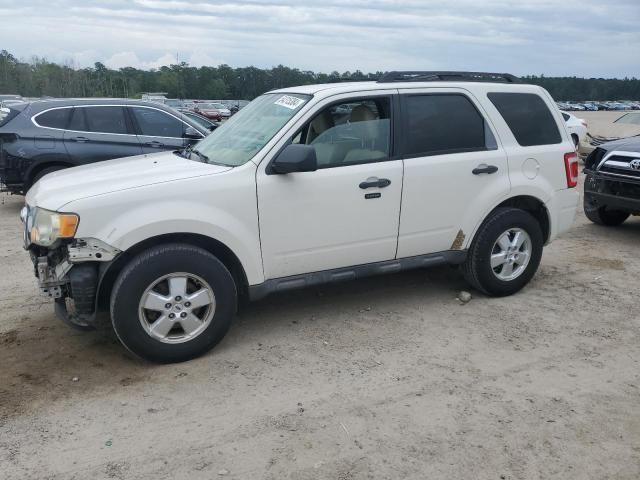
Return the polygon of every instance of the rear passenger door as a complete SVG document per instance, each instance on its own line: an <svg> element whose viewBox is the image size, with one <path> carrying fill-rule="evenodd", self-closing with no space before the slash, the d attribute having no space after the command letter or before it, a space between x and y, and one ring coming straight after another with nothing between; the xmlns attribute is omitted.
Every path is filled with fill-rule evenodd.
<svg viewBox="0 0 640 480"><path fill-rule="evenodd" d="M121 106L106 105L104 106L76 106L72 112L70 122L64 134L64 142L71 161L76 165L142 154L142 149L130 122L127 118L125 109Z"/></svg>
<svg viewBox="0 0 640 480"><path fill-rule="evenodd" d="M184 136L186 124L176 117L166 112L155 108L143 106L128 107L137 128L138 137L144 153L152 153L165 150L174 150L184 148L187 144Z"/></svg>
<svg viewBox="0 0 640 480"><path fill-rule="evenodd" d="M495 109L496 124L500 130L505 132L502 136L504 146L509 158L512 185L514 189L519 189L544 186L549 196L551 191L567 188L564 154L575 151L575 146L564 125L563 119L550 96L537 87L530 86L531 92L520 90L516 92L492 91L487 92L488 103L486 107ZM545 201L549 198L539 197Z"/></svg>
<svg viewBox="0 0 640 480"><path fill-rule="evenodd" d="M401 89L402 120L398 141L404 163L403 189L398 244L398 258L465 248L476 225L486 212L486 208L508 194L510 186L507 158L497 139L495 132L480 104L467 90L453 88L440 89Z"/></svg>

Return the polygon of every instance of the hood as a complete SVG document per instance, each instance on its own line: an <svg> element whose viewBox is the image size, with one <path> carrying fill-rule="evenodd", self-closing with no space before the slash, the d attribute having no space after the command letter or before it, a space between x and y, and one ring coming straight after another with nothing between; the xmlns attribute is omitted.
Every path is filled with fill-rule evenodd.
<svg viewBox="0 0 640 480"><path fill-rule="evenodd" d="M597 127L597 132L591 134L595 137L597 137L614 140L620 138L625 138L640 135L640 125L619 123L611 123L611 124Z"/></svg>
<svg viewBox="0 0 640 480"><path fill-rule="evenodd" d="M213 165L183 158L171 152L163 152L155 154L137 156L95 163L63 170L47 175L29 190L26 197L27 205L37 206L51 210L58 210L71 201L146 186L206 175L218 174L231 169L231 167Z"/></svg>
<svg viewBox="0 0 640 480"><path fill-rule="evenodd" d="M623 151L640 152L640 136L633 136L635 137L624 138L605 143L599 146L608 151L618 150Z"/></svg>

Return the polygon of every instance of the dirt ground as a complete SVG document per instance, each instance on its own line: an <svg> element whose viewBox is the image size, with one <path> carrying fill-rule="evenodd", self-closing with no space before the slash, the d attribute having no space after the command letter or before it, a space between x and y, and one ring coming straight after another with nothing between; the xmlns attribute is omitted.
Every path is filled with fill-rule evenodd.
<svg viewBox="0 0 640 480"><path fill-rule="evenodd" d="M77 333L55 319L50 301L38 295L29 260L22 249L19 219L21 197L5 197L0 216L0 478L11 479L309 479L353 480L360 479L640 479L640 318L638 314L640 217L614 230L590 225L580 213L573 230L546 248L542 265L532 284L511 298L491 299L478 294L465 306L455 300L459 290L468 288L452 268L419 271L279 295L252 305L240 316L228 336L212 353L196 361L172 366L154 366L129 357L107 326L93 333Z"/></svg>

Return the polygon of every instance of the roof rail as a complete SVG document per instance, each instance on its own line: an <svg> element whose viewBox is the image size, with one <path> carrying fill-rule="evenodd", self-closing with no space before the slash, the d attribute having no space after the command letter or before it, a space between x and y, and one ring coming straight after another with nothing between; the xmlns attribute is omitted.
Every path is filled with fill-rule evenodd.
<svg viewBox="0 0 640 480"><path fill-rule="evenodd" d="M470 82L514 83L521 83L521 80L516 76L506 73L468 72L444 71L392 71L384 74L378 79L378 83L407 82L453 81Z"/></svg>

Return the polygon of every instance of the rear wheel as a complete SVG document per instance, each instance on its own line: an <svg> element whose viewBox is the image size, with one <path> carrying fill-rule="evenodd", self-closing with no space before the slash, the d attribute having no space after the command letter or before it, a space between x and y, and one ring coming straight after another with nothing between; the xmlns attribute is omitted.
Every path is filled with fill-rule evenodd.
<svg viewBox="0 0 640 480"><path fill-rule="evenodd" d="M466 279L472 286L490 296L506 296L517 292L529 282L537 270L541 259L544 240L541 228L537 220L526 211L514 208L498 208L481 226L470 248L463 270Z"/></svg>
<svg viewBox="0 0 640 480"><path fill-rule="evenodd" d="M114 286L111 299L111 313L114 330L123 344L136 355L151 361L161 363L182 362L199 356L210 350L224 337L230 326L236 311L237 299L235 283L229 271L214 255L200 248L182 244L171 244L153 248L139 255L123 269Z"/></svg>
<svg viewBox="0 0 640 480"><path fill-rule="evenodd" d="M600 206L596 204L590 199L588 194L585 193L583 203L584 213L589 220L596 224L606 226L617 226L623 223L631 215L628 213L623 211L611 209L605 206Z"/></svg>

